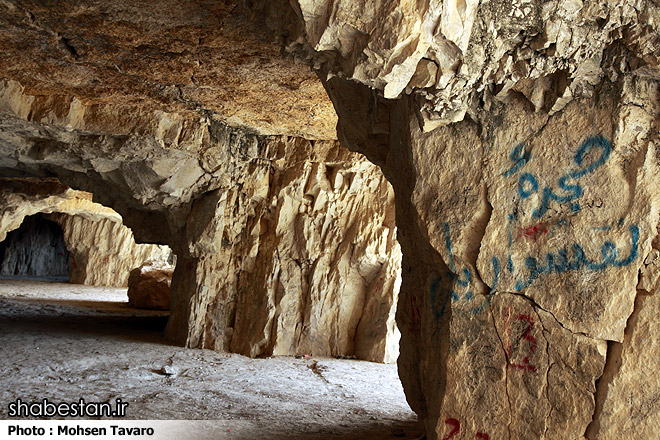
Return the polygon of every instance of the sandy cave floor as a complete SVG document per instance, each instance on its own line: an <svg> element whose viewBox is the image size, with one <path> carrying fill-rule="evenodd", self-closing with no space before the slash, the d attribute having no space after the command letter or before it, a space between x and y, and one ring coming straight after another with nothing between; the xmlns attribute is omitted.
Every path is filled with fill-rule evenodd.
<svg viewBox="0 0 660 440"><path fill-rule="evenodd" d="M129 403L127 418L142 420L213 420L217 429L213 438L322 439L369 439L416 438L421 435L414 413L408 407L394 366L361 361L324 358L297 359L292 357L257 359L207 350L189 349L168 345L161 334L168 317L162 312L143 311L127 305L126 289L92 287L62 283L0 279L0 395L1 419L8 419L7 405L18 398L30 402L47 398L54 403L82 399L89 401L114 401L118 397ZM167 376L161 372L164 366L171 366L175 375Z"/></svg>

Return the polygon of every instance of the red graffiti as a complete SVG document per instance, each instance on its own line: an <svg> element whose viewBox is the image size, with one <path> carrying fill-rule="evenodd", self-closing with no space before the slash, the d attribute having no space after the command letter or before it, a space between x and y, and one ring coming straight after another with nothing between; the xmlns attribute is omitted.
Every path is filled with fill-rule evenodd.
<svg viewBox="0 0 660 440"><path fill-rule="evenodd" d="M522 236L535 242L541 235L547 234L548 230L545 223L541 222L526 228L518 228L518 237Z"/></svg>
<svg viewBox="0 0 660 440"><path fill-rule="evenodd" d="M446 418L444 423L452 427L452 429L447 435L442 438L442 440L448 440L450 439L460 432L461 426L459 420L454 418ZM483 432L477 432L475 437L484 440L490 440L489 435Z"/></svg>
<svg viewBox="0 0 660 440"><path fill-rule="evenodd" d="M443 438L442 440L448 440L450 439L460 431L460 421L454 418L447 418L444 423L453 427L452 431L444 437Z"/></svg>
<svg viewBox="0 0 660 440"><path fill-rule="evenodd" d="M523 359L522 363L513 363L511 360L513 349L510 338L508 343L507 352L508 360L507 367L513 367L522 370L528 370L534 372L538 371L535 366L530 364L530 358L537 348L537 341L530 333L534 326L534 322L532 316L520 314L514 318L518 321L526 321L528 324L518 341L527 340L530 344L528 354ZM508 322L507 320L506 328L508 333Z"/></svg>

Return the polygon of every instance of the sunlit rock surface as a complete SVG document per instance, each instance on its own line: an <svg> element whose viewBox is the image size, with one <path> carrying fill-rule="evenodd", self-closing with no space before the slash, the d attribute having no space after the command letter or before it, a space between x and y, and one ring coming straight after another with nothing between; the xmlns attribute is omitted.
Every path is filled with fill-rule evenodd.
<svg viewBox="0 0 660 440"><path fill-rule="evenodd" d="M108 219L92 221L81 215L72 216L65 214L54 213L45 217L59 223L63 230L66 246L72 256L70 278L71 283L100 286L128 287L129 273L134 267L139 266L148 261L154 261L167 262L170 258L171 251L169 247L149 244L136 244L131 230L121 223Z"/></svg>
<svg viewBox="0 0 660 440"><path fill-rule="evenodd" d="M173 283L174 299L173 310L186 310L169 319L167 333L190 346L229 350L253 356L275 354L357 355L365 359L392 362L396 359L398 335L394 322L394 312L400 280L400 249L395 239L393 193L378 168L333 142L313 142L292 138L269 138L247 137L222 169L231 171L232 186L211 192L193 203L185 230L187 247L179 252Z"/></svg>
<svg viewBox="0 0 660 440"><path fill-rule="evenodd" d="M166 148L149 136L117 138L49 125L34 124L8 114L15 129L3 132L5 152L17 162L11 172L38 174L47 171L58 174L63 181L94 192L94 198L117 209L138 240L171 245L178 258L172 286L174 298L167 336L184 345L234 351L251 356L306 353L318 355L355 356L376 361L395 362L398 352L398 331L393 319L400 280L400 250L395 238L393 192L378 168L359 155L343 149L337 141L309 141L302 138L253 135L218 122L197 128L202 135L201 149L195 153ZM83 247L91 255L95 236L109 248L123 248L125 241L107 224L98 223L96 233L81 241L72 240L73 247ZM100 268L106 263L105 258L83 263ZM36 160L31 157L36 144L42 153ZM144 254L135 266L156 256ZM72 232L89 226L70 224ZM109 171L100 173L99 164Z"/></svg>
<svg viewBox="0 0 660 440"><path fill-rule="evenodd" d="M439 125L458 121L480 108L488 110L494 101L507 101L513 92L524 95L536 110L552 113L559 111L574 97L593 96L604 77L616 82L622 74L632 71L645 75L657 75L659 37L657 32L659 16L657 3L650 1L544 1L532 0L498 1L457 0L414 2L406 0L376 0L372 2L297 0L298 13L304 24L304 32L294 41L299 46L309 45L318 52L313 64L318 67L324 64L330 72L382 91L385 98L393 99L415 91L417 110L427 130Z"/></svg>

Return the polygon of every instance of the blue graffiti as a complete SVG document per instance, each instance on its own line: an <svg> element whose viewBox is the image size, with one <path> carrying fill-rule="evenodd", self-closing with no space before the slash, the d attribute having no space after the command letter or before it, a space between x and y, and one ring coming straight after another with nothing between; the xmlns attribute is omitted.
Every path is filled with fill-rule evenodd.
<svg viewBox="0 0 660 440"><path fill-rule="evenodd" d="M538 259L530 256L525 259L525 265L530 273L526 280L520 279L515 283L515 290L520 291L530 286L541 275L547 273L562 273L584 269L599 272L611 267L625 267L629 265L637 258L639 251L639 229L637 225L631 225L628 229L630 236L631 246L628 255L620 258L619 251L613 242L607 240L601 247L601 262L593 261L588 258L583 248L575 242L571 247L566 247L545 254L545 264L540 264ZM455 290L441 291L440 284L444 281L453 286L459 285L466 288L471 284L472 274L469 268L462 269L463 279L451 271L434 279L430 285L431 303L436 319L443 316L450 301L455 302L461 300L461 295ZM493 280L490 291L483 302L478 306L469 311L474 314L481 313L490 302L499 283L500 275L500 263L498 257L492 257L491 262L493 269ZM454 267L453 256L450 239L447 243L451 266ZM471 289L462 296L467 301L474 300L474 293ZM507 264L513 264L510 260Z"/></svg>
<svg viewBox="0 0 660 440"><path fill-rule="evenodd" d="M527 149L526 145L521 143L516 146L510 153L509 157L514 164L511 168L502 174L505 177L509 177L519 170L523 166L531 159L531 152Z"/></svg>
<svg viewBox="0 0 660 440"><path fill-rule="evenodd" d="M512 274L514 270L514 264L512 258L512 245L513 241L512 232L512 222L515 220L516 216L514 213L508 215L507 234L507 270Z"/></svg>
<svg viewBox="0 0 660 440"><path fill-rule="evenodd" d="M578 180L599 168L609 159L612 149L611 143L602 136L593 136L583 142L573 157L574 166L563 174L556 182L556 190L546 186L541 188L538 177L528 172L522 172L518 178L518 195L524 200L536 194L540 194L540 205L531 213L533 217L540 218L545 215L551 202L566 204L574 213L581 209L578 199L585 193ZM629 265L637 258L639 251L639 229L637 225L632 225L628 228L631 245L628 255L620 255L620 251L612 241L606 241L601 245L600 258L592 260L588 258L583 248L577 243L547 253L542 262L540 258L529 256L525 258L524 265L529 275L516 281L515 290L520 291L532 285L538 277L544 274L555 273L559 274L577 270L602 271L610 267L624 267ZM442 227L444 240L448 258L448 271L434 279L430 285L430 300L434 315L437 319L443 316L450 303L463 299L469 302L475 299L474 291L470 287L474 278L470 268L456 269L451 240L449 223L444 223ZM521 143L514 147L508 157L514 164L501 175L508 178L521 170L532 158L531 152L525 144ZM469 310L472 314L479 314L489 304L499 283L501 274L500 260L496 257L492 257L493 279L489 293L478 306ZM506 269L511 275L516 271L512 256L514 223L518 220L518 209L513 213L509 214L507 228L507 248ZM567 227L570 221L561 217L554 228ZM591 228L598 231L609 231L614 228L608 225ZM624 220L622 217L617 223L618 228L623 228ZM442 289L440 285L449 285L448 289ZM594 157L592 151L598 154Z"/></svg>
<svg viewBox="0 0 660 440"><path fill-rule="evenodd" d="M439 289L440 284L443 280L442 275L433 280L430 287L431 299L431 303L434 315L436 319L442 317L446 311L450 299L455 302L460 300L460 296L455 290L443 291ZM494 278L490 291L483 302L478 306L469 311L473 314L477 314L483 311L485 307L489 304L495 292L499 280L500 272L500 267L498 257L493 257L491 261L493 266ZM470 301L474 299L474 292L469 290L462 296L466 301ZM452 273L448 273L449 280L445 280L451 284L456 281L457 276ZM442 300L442 304L438 310L438 303Z"/></svg>
<svg viewBox="0 0 660 440"><path fill-rule="evenodd" d="M630 265L636 258L638 254L639 234L639 229L636 225L632 225L628 228L631 236L631 248L627 257L619 260L619 253L615 244L609 241L605 242L601 248L602 261L598 263L588 259L582 247L576 243L571 246L572 258L569 258L569 252L567 248L563 248L556 251L556 253L547 253L545 257L546 261L545 265L540 265L536 257L527 257L524 264L529 271L528 279L524 281L521 279L516 282L515 288L518 292L531 285L541 274L548 273L564 273L568 271L576 271L584 268L591 271L601 271L609 267L624 267Z"/></svg>
<svg viewBox="0 0 660 440"><path fill-rule="evenodd" d="M443 280L452 286L456 285L468 288L472 281L472 273L469 268L465 268L461 271L462 277L458 277L454 261L453 253L450 236L449 223L443 223L443 233L445 240L445 244L448 254L448 258L449 272L445 274L446 279L442 276L435 278L430 285L430 297L434 315L437 319L443 316L450 300L454 302L458 301L461 297L457 291L453 289L446 291L439 290L440 285ZM480 313L490 301L494 293L499 279L500 269L499 261L496 257L492 257L492 262L494 274L494 280L489 294L481 305L471 310L473 314ZM462 297L467 301L474 300L474 294L473 290L467 290ZM438 303L442 300L442 304L438 311Z"/></svg>
<svg viewBox="0 0 660 440"><path fill-rule="evenodd" d="M559 194L547 186L542 189L540 205L532 213L533 218L541 218L547 212L549 203L553 201L562 204L567 204L572 211L576 212L581 209L580 204L575 202L583 193L583 188L574 181L594 171L605 163L611 154L612 146L610 142L602 136L593 136L584 141L574 156L574 163L578 168L568 172L558 179L557 184L559 188ZM521 174L518 180L518 193L521 199L526 199L539 192L539 181L533 174L525 172ZM506 177L510 177L527 163L531 158L531 154L523 144L518 144L512 151L509 157L515 164L502 175ZM593 150L600 150L600 155L589 164L585 164L585 157Z"/></svg>

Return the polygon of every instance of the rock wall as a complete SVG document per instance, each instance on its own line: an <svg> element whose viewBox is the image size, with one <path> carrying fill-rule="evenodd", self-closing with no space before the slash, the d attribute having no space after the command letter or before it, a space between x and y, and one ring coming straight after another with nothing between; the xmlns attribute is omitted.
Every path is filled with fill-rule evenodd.
<svg viewBox="0 0 660 440"><path fill-rule="evenodd" d="M402 202L415 222L401 246L416 258L403 266L408 301L402 300L398 325L409 330L402 340L401 371L415 409L426 417L427 430L442 438L452 432L458 419L467 433L482 432L496 438L577 438L585 433L596 414L596 383L609 363L617 362L616 356L608 356L607 341L621 341L635 302L638 273L650 251L659 218L658 189L653 177L658 168L653 141L643 137L632 140L616 129L626 123L629 109L618 107L614 92L602 94L599 102L578 99L554 116L527 111L523 100L512 100L501 112L496 122L481 130L471 121L423 134L415 117L400 121L413 157L409 164L416 176L414 186ZM649 134L655 132L655 116L638 114L634 123ZM659 409L653 407L640 425L647 426ZM392 150L388 162L404 153ZM601 426L616 431L615 423Z"/></svg>
<svg viewBox="0 0 660 440"><path fill-rule="evenodd" d="M400 251L395 239L393 193L377 167L367 163L363 157L343 149L336 141L311 141L289 136L264 136L229 126L204 113L196 119L180 115L178 136L159 128L162 114L154 111L154 120L139 133L113 134L125 129L110 118L104 131L90 131L42 121L37 115L44 102L30 96L23 87L9 88L0 101L0 163L0 171L22 175L56 174L67 185L93 192L95 199L115 208L134 233L137 241L170 245L178 257L172 284L173 300L167 335L181 345L234 351L248 355L301 354L357 356L371 360L393 362L396 358L398 337L394 317L400 267Z"/></svg>
<svg viewBox="0 0 660 440"><path fill-rule="evenodd" d="M660 355L650 341L640 346L657 321L649 309L658 297L655 241L659 219L660 194L657 182L660 113L659 8L656 2L454 2L299 2L295 3L304 32L293 39L300 53L311 48L310 62L316 65L339 114L339 140L381 165L396 194L397 224L403 253L402 280L397 320L402 333L399 371L409 403L424 421L427 439L492 439L645 438L658 430L660 388L656 380L642 378Z"/></svg>
<svg viewBox="0 0 660 440"><path fill-rule="evenodd" d="M170 257L171 251L169 247L156 245L142 244L136 244L131 230L119 222L109 219L104 219L92 221L78 215L72 216L67 214L53 213L45 217L56 222L63 228L65 244L71 255L70 283L100 286L127 287L130 271L148 261L167 262Z"/></svg>
<svg viewBox="0 0 660 440"><path fill-rule="evenodd" d="M400 272L400 251L395 239L393 192L377 168L340 147L336 142L311 142L297 139L251 137L233 157L243 169L233 175L232 186L209 193L193 204L186 228L187 250L179 253L172 286L174 298L167 334L189 346L228 350L251 356L300 354L357 356L368 360L394 362L398 354L398 333L394 319Z"/></svg>
<svg viewBox="0 0 660 440"><path fill-rule="evenodd" d="M13 178L0 179L0 241L4 240L8 232L19 228L26 217L39 213L44 213L44 217L59 224L63 232L64 243L71 259L69 281L73 283L102 286L126 287L130 270L141 265L147 261L167 261L172 251L166 246L143 244L136 244L130 229L123 225L121 217L113 210L93 202L91 194L80 191L72 190L53 179Z"/></svg>
<svg viewBox="0 0 660 440"><path fill-rule="evenodd" d="M113 210L92 201L92 194L81 191L75 191L64 185L55 178L32 178L0 177L0 242L5 239L7 233L18 228L22 223L24 218L41 212L46 213L59 212L71 215L81 215L91 220L98 220L106 218L121 222L121 217Z"/></svg>
<svg viewBox="0 0 660 440"><path fill-rule="evenodd" d="M26 218L19 229L10 232L5 240L0 243L0 276L43 277L62 280L69 280L70 264L70 255L65 245L62 230L57 224L45 219L38 214Z"/></svg>

